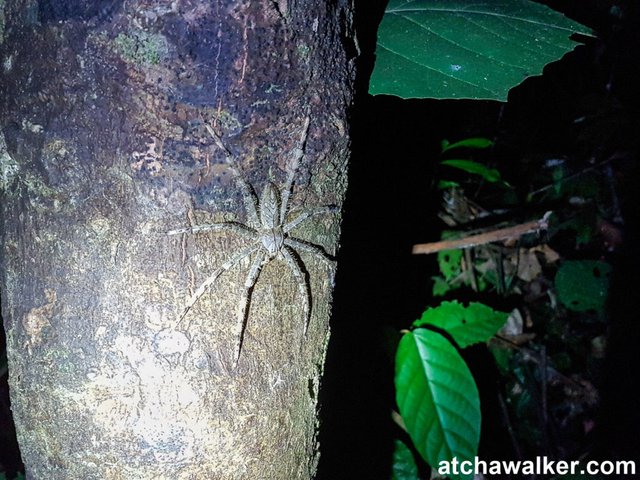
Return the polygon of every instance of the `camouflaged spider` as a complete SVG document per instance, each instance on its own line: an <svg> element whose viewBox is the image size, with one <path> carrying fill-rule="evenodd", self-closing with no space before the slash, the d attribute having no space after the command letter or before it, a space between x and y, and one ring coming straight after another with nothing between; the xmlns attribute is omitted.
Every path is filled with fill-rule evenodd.
<svg viewBox="0 0 640 480"><path fill-rule="evenodd" d="M304 302L304 335L309 327L311 312L311 291L307 273L304 263L300 257L300 252L311 254L331 265L333 260L322 247L290 235L293 229L313 216L335 212L336 208L332 206L321 206L298 214L290 221L286 221L296 169L304 154L304 148L310 121L307 117L299 145L294 151L292 164L289 168L286 184L280 189L273 183L269 182L264 188L259 200L251 186L245 182L233 168L234 174L242 193L243 202L247 215L247 224L236 222L224 222L193 226L169 231L168 235L222 231L232 232L251 241L250 245L229 258L206 279L189 299L180 316L179 323L184 318L192 307L221 274L238 264L245 258L255 254L244 283L244 287L240 305L240 332L235 359L236 365L240 355L247 325L252 292L262 269L266 264L278 257L283 259L291 271L296 281L299 293ZM230 164L231 156L211 127L206 126L218 146L227 154L227 159Z"/></svg>

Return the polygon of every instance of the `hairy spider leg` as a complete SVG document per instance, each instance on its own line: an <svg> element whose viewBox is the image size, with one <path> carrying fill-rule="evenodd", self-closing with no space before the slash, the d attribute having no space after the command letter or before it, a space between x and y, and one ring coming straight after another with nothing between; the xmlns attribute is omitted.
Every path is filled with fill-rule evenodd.
<svg viewBox="0 0 640 480"><path fill-rule="evenodd" d="M238 184L241 191L246 212L250 223L251 223L256 227L260 226L258 212L258 199L251 185L246 182L234 165L233 157L231 153L222 142L220 138L215 132L211 126L205 124L205 127L213 139L219 149L223 151L225 155L225 160Z"/></svg>
<svg viewBox="0 0 640 480"><path fill-rule="evenodd" d="M166 233L169 235L173 235L191 233L197 233L211 231L230 231L249 239L255 240L258 232L254 229L246 226L237 222L222 222L218 223L199 225L172 230Z"/></svg>
<svg viewBox="0 0 640 480"><path fill-rule="evenodd" d="M333 213L337 211L337 207L333 206L322 206L324 207L319 207L300 214L291 221L287 223L283 226L283 232L287 233L303 222L309 218L313 216L322 214L327 213Z"/></svg>
<svg viewBox="0 0 640 480"><path fill-rule="evenodd" d="M328 266L332 266L334 263L334 259L322 248L316 245L291 237L285 237L284 241L284 245L297 251L299 250L316 256L324 261Z"/></svg>
<svg viewBox="0 0 640 480"><path fill-rule="evenodd" d="M253 245L242 250L237 254L229 259L211 274L198 288L194 294L190 297L180 316L177 326L179 326L191 308L205 292L217 279L220 275L238 263L247 256L260 249L260 245Z"/></svg>
<svg viewBox="0 0 640 480"><path fill-rule="evenodd" d="M237 365L239 360L244 339L244 335L248 322L249 311L251 299L251 292L257 282L258 278L263 267L270 259L267 255L267 252L260 249L252 263L248 274L245 280L242 300L240 303L240 333L238 341L236 357L234 365Z"/></svg>
<svg viewBox="0 0 640 480"><path fill-rule="evenodd" d="M280 217L281 223L284 223L288 210L289 199L291 194L295 175L297 171L299 164L303 157L310 124L310 118L307 116L304 123L300 138L299 145L295 148L293 158L292 164L288 166L288 172L286 184L282 190L280 209Z"/></svg>
<svg viewBox="0 0 640 480"><path fill-rule="evenodd" d="M282 255L297 281L298 289L300 294L304 300L304 320L305 318L303 334L306 336L311 317L311 296L310 285L307 274L302 268L297 258L297 253L290 246L284 245L280 251Z"/></svg>
<svg viewBox="0 0 640 480"><path fill-rule="evenodd" d="M230 167L236 178L236 181L241 190L244 205L247 215L249 223L256 228L260 226L259 215L259 209L258 198L250 184L247 183L240 175L234 167Z"/></svg>

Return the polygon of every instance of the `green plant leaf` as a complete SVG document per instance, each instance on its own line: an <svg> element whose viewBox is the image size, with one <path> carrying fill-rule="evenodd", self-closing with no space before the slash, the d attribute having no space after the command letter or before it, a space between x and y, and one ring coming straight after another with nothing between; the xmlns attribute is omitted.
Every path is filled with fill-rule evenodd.
<svg viewBox="0 0 640 480"><path fill-rule="evenodd" d="M479 175L487 181L493 183L501 181L501 176L497 169L491 169L480 163L472 160L462 159L449 159L441 161L441 164L462 170L472 174Z"/></svg>
<svg viewBox="0 0 640 480"><path fill-rule="evenodd" d="M417 329L404 335L400 342L396 357L396 371L395 376L396 398L400 414L411 438L417 450L432 467L437 467L441 461L450 461L455 457L460 461L473 459L477 453L481 420L478 390L467 365L450 342L439 333L425 329ZM467 480L473 477L461 475L454 478Z"/></svg>
<svg viewBox="0 0 640 480"><path fill-rule="evenodd" d="M489 349L492 354L499 370L502 375L507 375L510 369L510 363L513 356L513 350L505 348L494 347Z"/></svg>
<svg viewBox="0 0 640 480"><path fill-rule="evenodd" d="M608 290L611 266L604 262L589 260L564 261L558 271L555 278L555 285L558 298L568 309L580 312L591 310L601 311L604 307Z"/></svg>
<svg viewBox="0 0 640 480"><path fill-rule="evenodd" d="M426 325L432 325L447 331L461 348L477 343L488 341L504 324L508 317L508 313L496 311L481 303L471 302L467 308L456 301L443 302L437 307L427 309L420 318L412 324L416 327L422 327Z"/></svg>
<svg viewBox="0 0 640 480"><path fill-rule="evenodd" d="M493 145L492 141L486 138L480 137L473 137L471 138L467 138L457 142L450 143L446 140L442 140L442 153L452 149L461 148L482 149L487 148Z"/></svg>
<svg viewBox="0 0 640 480"><path fill-rule="evenodd" d="M395 440L394 445L391 480L418 480L418 468L414 458L413 454L406 444L400 440Z"/></svg>
<svg viewBox="0 0 640 480"><path fill-rule="evenodd" d="M460 0L390 0L379 28L376 52L376 62L370 82L369 93L394 95L404 98L431 98L442 99L455 98L486 99L506 101L508 90L530 76L539 75L546 64L557 60L574 48L575 42L568 38L575 32L591 34L586 27L541 4L528 0L488 0L472 2Z"/></svg>
<svg viewBox="0 0 640 480"><path fill-rule="evenodd" d="M451 290L456 289L450 285L445 279L439 276L436 276L431 278L434 283L432 289L432 296L443 296Z"/></svg>
<svg viewBox="0 0 640 480"><path fill-rule="evenodd" d="M439 180L437 184L437 188L441 190L458 187L461 185L457 182L448 180Z"/></svg>
<svg viewBox="0 0 640 480"><path fill-rule="evenodd" d="M455 250L448 250L438 251L437 258L439 269L442 274L447 281L451 281L461 273L461 262L463 254L462 250L459 249Z"/></svg>

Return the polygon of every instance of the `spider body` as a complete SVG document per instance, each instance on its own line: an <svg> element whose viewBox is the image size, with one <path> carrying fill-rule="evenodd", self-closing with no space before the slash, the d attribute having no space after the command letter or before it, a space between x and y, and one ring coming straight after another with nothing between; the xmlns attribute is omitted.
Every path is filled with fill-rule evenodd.
<svg viewBox="0 0 640 480"><path fill-rule="evenodd" d="M297 226L314 216L334 212L336 207L325 206L303 211L287 222L288 207L296 168L303 154L302 148L297 148L285 185L280 189L272 182L266 183L259 200L252 188L236 172L236 179L241 191L247 218L246 224L235 222L224 222L193 226L169 231L168 235L223 231L232 232L250 241L250 245L234 254L210 274L188 300L180 315L179 324L186 316L192 307L223 273L239 263L244 259L253 257L245 281L239 308L240 332L237 345L235 359L236 365L240 356L249 315L251 296L262 269L269 262L280 257L290 269L296 282L299 296L303 300L304 331L305 336L309 325L311 313L311 290L307 270L299 253L309 254L331 265L334 261L326 252L323 247L292 236L290 232ZM308 126L308 121L300 143L304 143Z"/></svg>
<svg viewBox="0 0 640 480"><path fill-rule="evenodd" d="M285 235L282 226L284 219L279 218L279 214L281 207L281 203L277 188L273 183L269 182L263 191L259 204L260 220L261 225L259 231L261 238L262 244L268 254L268 258L274 258L283 247Z"/></svg>

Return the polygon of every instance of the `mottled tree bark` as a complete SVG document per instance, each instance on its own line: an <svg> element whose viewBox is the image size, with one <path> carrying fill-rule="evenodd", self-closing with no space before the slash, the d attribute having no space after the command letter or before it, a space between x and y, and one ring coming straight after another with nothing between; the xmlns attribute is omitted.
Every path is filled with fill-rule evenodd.
<svg viewBox="0 0 640 480"><path fill-rule="evenodd" d="M236 263L228 260L261 239L225 230L166 234L173 230L224 221L250 223L238 175L259 193L271 182L282 190L290 172L295 172L288 218L327 204L338 207L312 216L285 234L318 245L332 255L337 249L349 146L347 114L352 97L354 45L349 1L283 0L100 0L0 0L0 150L2 314L7 335L12 406L28 479L312 479L318 458L317 396L329 333L330 297L336 265L301 247L295 265L281 254L266 263L248 296L243 294L256 252ZM220 274L181 319L182 312L197 288L221 267ZM239 360L236 355L242 323L240 303L251 300ZM309 294L312 314L305 334L304 302ZM305 154L295 166L301 145Z"/></svg>

